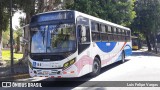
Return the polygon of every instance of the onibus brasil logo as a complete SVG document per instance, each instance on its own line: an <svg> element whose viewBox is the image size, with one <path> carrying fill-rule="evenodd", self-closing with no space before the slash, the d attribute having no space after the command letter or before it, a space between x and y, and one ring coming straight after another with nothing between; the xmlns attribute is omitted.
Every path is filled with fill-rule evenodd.
<svg viewBox="0 0 160 90"><path fill-rule="evenodd" d="M2 87L42 87L41 83L32 83L18 82L2 82Z"/></svg>

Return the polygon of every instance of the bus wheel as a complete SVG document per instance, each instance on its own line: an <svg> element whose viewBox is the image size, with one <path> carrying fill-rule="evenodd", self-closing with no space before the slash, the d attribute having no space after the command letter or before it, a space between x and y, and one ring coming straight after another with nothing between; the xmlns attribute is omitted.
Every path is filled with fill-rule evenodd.
<svg viewBox="0 0 160 90"><path fill-rule="evenodd" d="M100 74L101 65L100 64L100 60L96 57L95 57L92 68L92 72L91 72L90 76L96 76Z"/></svg>
<svg viewBox="0 0 160 90"><path fill-rule="evenodd" d="M121 58L121 62L124 63L125 61L125 54L123 50Z"/></svg>

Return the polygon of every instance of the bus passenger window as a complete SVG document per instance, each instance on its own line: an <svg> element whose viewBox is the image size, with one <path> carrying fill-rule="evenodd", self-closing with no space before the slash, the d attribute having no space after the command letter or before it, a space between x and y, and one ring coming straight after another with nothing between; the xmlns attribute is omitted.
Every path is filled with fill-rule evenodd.
<svg viewBox="0 0 160 90"><path fill-rule="evenodd" d="M101 25L101 32L105 33L106 31L106 27L103 25Z"/></svg>
<svg viewBox="0 0 160 90"><path fill-rule="evenodd" d="M95 23L93 22L91 22L91 30L94 31L95 31Z"/></svg>
<svg viewBox="0 0 160 90"><path fill-rule="evenodd" d="M124 30L121 30L121 35L122 41L125 41L125 37Z"/></svg>
<svg viewBox="0 0 160 90"><path fill-rule="evenodd" d="M108 26L105 26L106 31L108 34Z"/></svg>
<svg viewBox="0 0 160 90"><path fill-rule="evenodd" d="M111 26L108 26L108 33L111 33Z"/></svg>
<svg viewBox="0 0 160 90"><path fill-rule="evenodd" d="M96 23L95 26L95 31L98 31L96 32L100 31L99 28L99 24Z"/></svg>
<svg viewBox="0 0 160 90"><path fill-rule="evenodd" d="M114 33L114 29L115 28L111 27L111 33Z"/></svg>
<svg viewBox="0 0 160 90"><path fill-rule="evenodd" d="M116 42L118 38L117 37L117 28L113 28L114 32L114 36L113 34L114 38L114 39Z"/></svg>
<svg viewBox="0 0 160 90"><path fill-rule="evenodd" d="M86 42L90 42L90 31L89 26L85 26L86 28Z"/></svg>
<svg viewBox="0 0 160 90"><path fill-rule="evenodd" d="M91 22L92 34L92 40L95 41L100 41L100 33L99 30L100 32L99 28L99 24L94 22Z"/></svg>
<svg viewBox="0 0 160 90"><path fill-rule="evenodd" d="M108 38L106 34L106 26L105 25L101 25L101 40L104 41L108 41Z"/></svg>

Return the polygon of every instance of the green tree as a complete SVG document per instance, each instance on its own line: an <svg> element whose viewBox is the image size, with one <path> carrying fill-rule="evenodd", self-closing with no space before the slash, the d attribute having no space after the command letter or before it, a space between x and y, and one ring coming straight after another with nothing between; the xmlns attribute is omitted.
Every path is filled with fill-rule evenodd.
<svg viewBox="0 0 160 90"><path fill-rule="evenodd" d="M31 18L35 13L35 4L36 0L14 0L14 9L17 10L22 10L25 14L26 12L26 15L25 24L28 24L29 23Z"/></svg>
<svg viewBox="0 0 160 90"><path fill-rule="evenodd" d="M2 42L4 48L5 46L5 48L9 46L10 35L8 34L10 34L9 29L9 27L7 30L2 32L3 36L2 37L3 41Z"/></svg>
<svg viewBox="0 0 160 90"><path fill-rule="evenodd" d="M21 27L24 25L29 24L30 21L32 16L38 13L49 11L54 10L54 8L58 6L58 4L62 3L59 1L61 0L14 0L14 9L17 10L22 10L25 14L26 12L26 18L21 18L20 21ZM28 38L29 32L27 33L25 33L24 37L28 37L24 39L27 39ZM25 57L26 55L27 57L27 53L28 51L25 51L23 57L24 59ZM27 49L28 47L28 45L27 45L23 48L25 48L25 50L29 50ZM46 2L47 1L49 2Z"/></svg>
<svg viewBox="0 0 160 90"><path fill-rule="evenodd" d="M148 48L148 51L151 51L151 43L152 41L154 46L155 40L155 33L157 33L157 31L160 27L159 28L160 20L160 1L158 0L138 0L136 1L135 10L137 14L137 16L134 20L134 24L133 22L132 26L134 30L138 30L140 32L145 36Z"/></svg>
<svg viewBox="0 0 160 90"><path fill-rule="evenodd" d="M9 0L5 1L7 0L0 0L0 60L1 58L1 51L2 47L1 46L2 42L1 44L2 40L2 31L6 31L8 26L9 20L9 16L8 3Z"/></svg>
<svg viewBox="0 0 160 90"><path fill-rule="evenodd" d="M17 36L15 38L16 43L15 52L18 53L20 49L20 37L22 37L22 28L16 28L15 32Z"/></svg>
<svg viewBox="0 0 160 90"><path fill-rule="evenodd" d="M73 3L70 4L66 3L66 8L68 9L72 9L77 10L81 12L85 13L101 18L112 22L126 26L129 26L132 22L136 15L135 11L133 10L134 8L134 4L135 0L117 0L119 1L115 0L75 0L73 1L69 1Z"/></svg>

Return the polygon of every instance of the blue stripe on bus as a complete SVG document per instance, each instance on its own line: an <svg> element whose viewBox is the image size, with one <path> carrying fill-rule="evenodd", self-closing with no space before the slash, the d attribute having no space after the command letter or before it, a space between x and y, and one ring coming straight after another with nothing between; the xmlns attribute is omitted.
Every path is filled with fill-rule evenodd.
<svg viewBox="0 0 160 90"><path fill-rule="evenodd" d="M131 50L131 46L127 44L125 47L127 47L128 46Z"/></svg>
<svg viewBox="0 0 160 90"><path fill-rule="evenodd" d="M130 56L132 53L132 49L130 45L128 45L124 46L129 48L128 49L124 49L125 53L126 56ZM120 54L117 58L115 62L120 61L122 57L122 52L120 52Z"/></svg>
<svg viewBox="0 0 160 90"><path fill-rule="evenodd" d="M116 45L118 43L116 42L96 42L97 45L100 49L101 50L104 52L108 52L107 53L112 51ZM109 45L107 47L107 44L111 44Z"/></svg>
<svg viewBox="0 0 160 90"><path fill-rule="evenodd" d="M132 54L132 50L130 49L125 49L125 54L126 56L130 56Z"/></svg>
<svg viewBox="0 0 160 90"><path fill-rule="evenodd" d="M128 45L124 46L129 48L127 49L125 49L125 54L126 56L130 56L132 53L132 49L130 45Z"/></svg>

